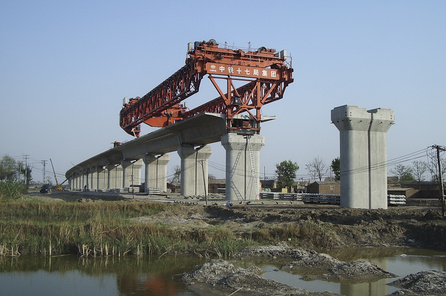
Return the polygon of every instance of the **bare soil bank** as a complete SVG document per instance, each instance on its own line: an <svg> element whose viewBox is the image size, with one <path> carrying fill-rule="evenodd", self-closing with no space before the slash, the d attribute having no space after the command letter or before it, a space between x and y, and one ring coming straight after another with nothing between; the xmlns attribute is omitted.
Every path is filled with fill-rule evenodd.
<svg viewBox="0 0 446 296"><path fill-rule="evenodd" d="M407 246L446 250L446 224L438 209L415 207L401 207L382 210L342 209L336 206L286 205L277 205L260 206L252 205L239 205L228 208L218 206L209 208L208 212L216 219L220 217L226 217L227 226L236 231L248 228L261 230L281 226L289 229L291 233L295 226L299 224L301 231L311 232L301 234L308 239L299 241L299 237L289 237L295 246L310 248L325 248L399 246Z"/></svg>

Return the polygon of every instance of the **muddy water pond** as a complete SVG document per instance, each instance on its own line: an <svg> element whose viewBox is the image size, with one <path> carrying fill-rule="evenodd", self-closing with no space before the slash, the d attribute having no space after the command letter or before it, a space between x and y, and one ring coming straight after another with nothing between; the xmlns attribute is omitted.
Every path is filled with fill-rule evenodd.
<svg viewBox="0 0 446 296"><path fill-rule="evenodd" d="M49 296L58 295L94 295L98 296L113 295L152 295L193 296L198 295L188 290L179 280L176 275L193 269L196 265L203 264L205 260L187 256L137 257L129 256L125 257L81 258L77 256L54 256L50 258L37 256L22 256L17 258L5 257L0 258L0 295L45 295ZM418 249L410 249L374 248L325 252L343 261L366 260L377 264L384 269L401 277L421 271L433 270L446 271L446 252L440 252ZM291 260L278 259L270 260L265 259L235 262L236 265L245 266L254 264L266 271L262 276L293 286L316 292L330 291L344 295L374 295L379 296L389 294L399 289L386 285L397 278L366 282L345 281L341 282L313 281L304 281L300 279L304 274L293 274L279 270L281 266Z"/></svg>

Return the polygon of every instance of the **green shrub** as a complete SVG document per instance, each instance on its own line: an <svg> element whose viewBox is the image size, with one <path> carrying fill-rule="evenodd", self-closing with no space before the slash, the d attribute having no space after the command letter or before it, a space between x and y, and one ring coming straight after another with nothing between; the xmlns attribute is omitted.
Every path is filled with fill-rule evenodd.
<svg viewBox="0 0 446 296"><path fill-rule="evenodd" d="M4 200L7 199L16 199L22 196L24 192L24 187L22 183L17 181L13 181L7 180L9 181L0 182L0 199Z"/></svg>

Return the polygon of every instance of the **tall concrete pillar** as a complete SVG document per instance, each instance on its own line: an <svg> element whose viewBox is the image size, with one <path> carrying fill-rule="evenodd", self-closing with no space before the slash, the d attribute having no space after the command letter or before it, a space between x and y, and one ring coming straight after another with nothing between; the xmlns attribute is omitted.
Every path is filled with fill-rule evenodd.
<svg viewBox="0 0 446 296"><path fill-rule="evenodd" d="M97 167L93 167L88 171L90 171L90 175L89 188L90 191L96 191L97 189L98 172L98 168Z"/></svg>
<svg viewBox="0 0 446 296"><path fill-rule="evenodd" d="M77 174L74 178L74 190L80 190L81 187L80 182L81 177L78 175ZM72 188L73 190L73 185Z"/></svg>
<svg viewBox="0 0 446 296"><path fill-rule="evenodd" d="M106 170L104 166L101 166L97 167L97 187L96 185L97 191L103 192L107 190L107 174Z"/></svg>
<svg viewBox="0 0 446 296"><path fill-rule="evenodd" d="M141 184L141 172L143 165L143 160L141 159L138 160L133 162L132 167L132 173L130 173L134 176L130 179L133 179L133 184L135 187L135 192L139 192L139 188L138 190L136 186L140 186Z"/></svg>
<svg viewBox="0 0 446 296"><path fill-rule="evenodd" d="M83 175L81 174L76 177L77 181L76 180L77 190L82 191L82 181Z"/></svg>
<svg viewBox="0 0 446 296"><path fill-rule="evenodd" d="M111 191L112 189L112 178L113 170L115 166L111 164L110 164L106 166L107 170L107 191Z"/></svg>
<svg viewBox="0 0 446 296"><path fill-rule="evenodd" d="M70 190L77 190L77 178L78 180L77 176L71 176L71 178L69 180Z"/></svg>
<svg viewBox="0 0 446 296"><path fill-rule="evenodd" d="M183 145L178 148L178 153L181 159L181 195L186 196L198 196L207 194L208 190L208 160L212 152L211 147L207 145L195 150L193 145Z"/></svg>
<svg viewBox="0 0 446 296"><path fill-rule="evenodd" d="M388 203L387 184L387 132L394 123L395 119L394 111L388 109L378 108L376 109L369 110L371 117L371 125L369 135L370 154L370 179L371 189L370 208L374 209L381 208L387 208Z"/></svg>
<svg viewBox="0 0 446 296"><path fill-rule="evenodd" d="M87 170L86 169L83 173L82 178L82 186L81 190L84 191L84 190L88 190L89 186L88 181L88 177L89 175Z"/></svg>
<svg viewBox="0 0 446 296"><path fill-rule="evenodd" d="M387 154L386 133L390 127L394 122L394 114L393 110L380 108L367 111L366 109L350 105L345 105L333 109L331 112L331 119L340 132L341 188L341 207L375 209L382 208L387 209Z"/></svg>
<svg viewBox="0 0 446 296"><path fill-rule="evenodd" d="M121 166L113 164L111 164L107 166L108 172L108 191L115 191L119 189L120 189L122 181L122 170Z"/></svg>
<svg viewBox="0 0 446 296"><path fill-rule="evenodd" d="M120 166L121 164L122 172L122 176L121 180L122 182L120 190L122 192L128 192L129 184L131 184L131 177L132 179L131 173L128 173L127 169L131 166L132 162L129 160L122 160Z"/></svg>
<svg viewBox="0 0 446 296"><path fill-rule="evenodd" d="M167 192L167 165L170 159L168 154L164 154L157 157L156 155L150 154L146 154L143 159L145 166L145 192L148 193L148 188L156 188L163 192Z"/></svg>
<svg viewBox="0 0 446 296"><path fill-rule="evenodd" d="M122 184L121 191L126 192L130 192L131 190L130 186L137 186L141 184L141 174L142 162L143 161L139 160L133 162L129 160L123 160L122 162L121 160L122 176Z"/></svg>
<svg viewBox="0 0 446 296"><path fill-rule="evenodd" d="M222 136L221 142L226 151L226 200L254 200L259 199L260 187L259 173L260 169L260 151L264 144L264 137L258 134L249 136L244 136L233 133L229 133Z"/></svg>

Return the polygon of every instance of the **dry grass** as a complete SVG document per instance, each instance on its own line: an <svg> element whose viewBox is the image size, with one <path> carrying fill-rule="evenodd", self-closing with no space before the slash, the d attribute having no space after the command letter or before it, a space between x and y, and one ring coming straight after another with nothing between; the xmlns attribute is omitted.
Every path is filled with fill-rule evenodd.
<svg viewBox="0 0 446 296"><path fill-rule="evenodd" d="M135 255L177 253L194 253L203 256L215 256L224 257L230 256L237 250L244 247L246 243L238 241L232 233L221 227L216 226L205 229L193 228L185 230L175 229L159 223L141 223L131 218L154 215L164 211L168 215L178 215L187 213L189 207L181 205L157 203L135 202L55 203L48 203L31 201L0 203L0 256L17 256L23 254L44 254L49 255L73 253L83 256L123 256L129 254Z"/></svg>

